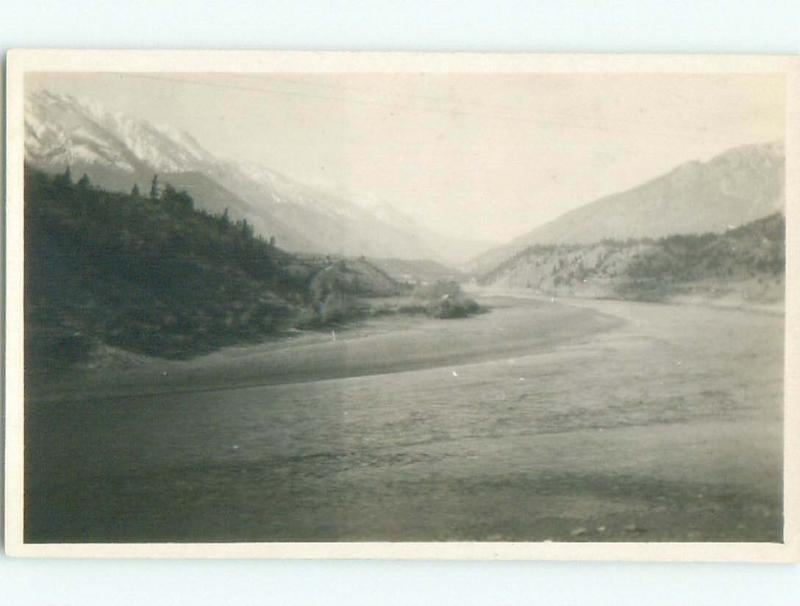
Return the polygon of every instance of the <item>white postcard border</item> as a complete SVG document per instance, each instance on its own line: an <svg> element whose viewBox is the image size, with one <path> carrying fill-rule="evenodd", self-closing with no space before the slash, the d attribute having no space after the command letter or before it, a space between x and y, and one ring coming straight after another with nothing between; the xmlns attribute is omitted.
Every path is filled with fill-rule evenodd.
<svg viewBox="0 0 800 606"><path fill-rule="evenodd" d="M800 432L800 289L800 261L796 257L800 243L800 57L743 55L564 55L437 53L75 50L51 49L47 50L11 50L7 57L7 108L6 259L5 410L6 418L5 483L5 547L7 555L27 557L136 558L428 559L620 561L745 561L786 562L799 561L800 462L797 455ZM786 161L786 248L787 252L784 432L784 543L552 543L434 542L245 543L67 544L25 544L23 537L23 422L23 273L24 73L35 71L116 72L145 72L152 71L253 73L257 72L426 73L785 73L787 82Z"/></svg>

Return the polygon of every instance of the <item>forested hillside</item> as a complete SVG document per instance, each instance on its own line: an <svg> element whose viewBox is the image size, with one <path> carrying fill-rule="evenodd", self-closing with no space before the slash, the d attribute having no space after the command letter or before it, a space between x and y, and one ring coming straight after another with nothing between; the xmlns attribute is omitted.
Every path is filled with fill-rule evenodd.
<svg viewBox="0 0 800 606"><path fill-rule="evenodd" d="M28 355L56 367L88 357L101 344L137 353L173 358L185 357L232 343L256 341L293 327L312 327L350 319L364 312L362 297L403 294L403 287L366 261L293 255L256 236L246 220L232 221L226 211L216 215L195 208L191 196L155 180L148 192L112 193L94 187L85 176L75 183L69 172L55 177L27 168L25 186L26 252L25 260L26 348Z"/></svg>
<svg viewBox="0 0 800 606"><path fill-rule="evenodd" d="M708 298L732 297L751 302L774 302L783 299L785 254L785 220L780 212L721 234L677 235L655 240L650 239L608 240L586 245L540 245L530 247L481 277L479 284L501 288L526 288L547 294L598 297L613 297L657 301L689 296Z"/></svg>

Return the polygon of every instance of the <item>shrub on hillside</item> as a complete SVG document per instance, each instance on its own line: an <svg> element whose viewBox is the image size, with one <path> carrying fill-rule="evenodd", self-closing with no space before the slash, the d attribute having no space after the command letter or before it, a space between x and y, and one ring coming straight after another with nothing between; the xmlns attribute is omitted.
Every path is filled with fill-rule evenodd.
<svg viewBox="0 0 800 606"><path fill-rule="evenodd" d="M425 313L429 316L442 319L461 318L480 312L481 309L477 302L463 294L459 284L454 281L438 281L432 284L418 285L414 288L413 298L424 301Z"/></svg>
<svg viewBox="0 0 800 606"><path fill-rule="evenodd" d="M448 295L444 295L440 300L430 303L427 308L427 313L433 317L444 319L463 318L481 311L480 307L476 301L462 295L452 296Z"/></svg>
<svg viewBox="0 0 800 606"><path fill-rule="evenodd" d="M342 323L362 318L368 310L368 306L361 304L356 297L338 292L330 292L320 301L316 301L309 304L303 309L297 317L295 324L298 328L318 328L330 324Z"/></svg>
<svg viewBox="0 0 800 606"><path fill-rule="evenodd" d="M412 294L413 298L430 301L434 301L446 296L456 297L461 295L461 289L458 283L454 281L438 281L432 284L419 284L414 287Z"/></svg>

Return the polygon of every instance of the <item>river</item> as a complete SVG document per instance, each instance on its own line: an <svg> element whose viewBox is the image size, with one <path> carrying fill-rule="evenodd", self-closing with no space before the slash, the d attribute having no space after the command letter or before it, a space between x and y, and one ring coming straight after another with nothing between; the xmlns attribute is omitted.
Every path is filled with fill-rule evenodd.
<svg viewBox="0 0 800 606"><path fill-rule="evenodd" d="M783 316L752 311L612 301L555 301L497 296L484 299L493 311L463 320L387 318L333 333L300 334L292 340L225 350L187 362L154 362L126 370L98 370L52 390L32 388L26 407L26 540L30 542L291 541L400 540L621 541L780 541L782 529L782 418Z"/></svg>

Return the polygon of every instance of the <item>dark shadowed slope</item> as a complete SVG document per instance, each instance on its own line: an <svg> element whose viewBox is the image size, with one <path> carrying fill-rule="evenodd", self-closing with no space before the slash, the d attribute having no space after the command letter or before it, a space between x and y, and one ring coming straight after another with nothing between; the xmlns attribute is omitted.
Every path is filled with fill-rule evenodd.
<svg viewBox="0 0 800 606"><path fill-rule="evenodd" d="M39 171L27 170L25 186L25 239L26 351L29 370L41 373L88 358L100 347L112 346L136 353L171 358L185 357L229 344L257 341L293 326L318 326L359 316L362 309L357 297L395 295L403 290L399 284L366 261L294 255L257 236L247 220L233 221L226 213L212 214L194 209L191 196L166 186L158 197L108 192L94 187L84 176L76 185L67 174L53 178Z"/></svg>

